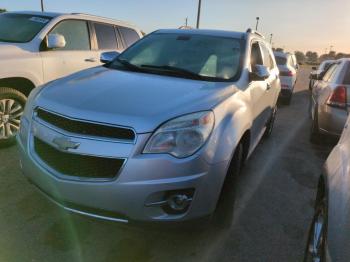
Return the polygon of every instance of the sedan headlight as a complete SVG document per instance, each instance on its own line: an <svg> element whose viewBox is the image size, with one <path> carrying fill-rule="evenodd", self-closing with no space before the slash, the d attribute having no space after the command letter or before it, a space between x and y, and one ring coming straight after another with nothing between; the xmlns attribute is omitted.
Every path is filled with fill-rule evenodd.
<svg viewBox="0 0 350 262"><path fill-rule="evenodd" d="M206 143L214 127L214 114L210 111L205 111L179 117L169 121L159 127L149 140L145 148L143 153L154 154L170 154L178 158L184 158L194 154L196 152Z"/></svg>

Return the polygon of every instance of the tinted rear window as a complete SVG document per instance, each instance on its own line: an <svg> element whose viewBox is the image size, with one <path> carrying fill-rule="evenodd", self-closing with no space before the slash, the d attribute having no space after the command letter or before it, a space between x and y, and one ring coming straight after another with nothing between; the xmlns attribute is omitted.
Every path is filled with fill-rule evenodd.
<svg viewBox="0 0 350 262"><path fill-rule="evenodd" d="M116 49L117 47L117 40L114 27L115 26L103 24L94 24L97 40L98 44L98 48L101 50L112 49Z"/></svg>
<svg viewBox="0 0 350 262"><path fill-rule="evenodd" d="M124 39L126 46L127 47L131 46L134 43L140 39L140 38L137 32L134 30L130 28L124 27L119 27L119 29Z"/></svg>
<svg viewBox="0 0 350 262"><path fill-rule="evenodd" d="M283 57L277 56L275 56L276 63L279 65L286 65L287 61L287 59Z"/></svg>

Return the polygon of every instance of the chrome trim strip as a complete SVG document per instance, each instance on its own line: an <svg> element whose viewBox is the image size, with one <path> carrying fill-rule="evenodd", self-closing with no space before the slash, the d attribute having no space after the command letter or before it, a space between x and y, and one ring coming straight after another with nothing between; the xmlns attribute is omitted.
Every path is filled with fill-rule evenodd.
<svg viewBox="0 0 350 262"><path fill-rule="evenodd" d="M81 119L73 118L63 115L47 109L40 107L36 107L33 111L33 119L39 123L46 126L46 127L68 134L73 137L85 138L86 139L103 141L110 142L119 143L132 144L136 144L137 140L137 134L134 128L117 125L110 124L101 122L95 122ZM127 129L131 130L134 134L134 138L133 140L129 140L115 139L106 137L96 136L91 136L77 133L73 133L66 130L62 129L43 120L37 116L37 110L39 109L45 111L70 120L73 121L86 123L105 126L118 128Z"/></svg>

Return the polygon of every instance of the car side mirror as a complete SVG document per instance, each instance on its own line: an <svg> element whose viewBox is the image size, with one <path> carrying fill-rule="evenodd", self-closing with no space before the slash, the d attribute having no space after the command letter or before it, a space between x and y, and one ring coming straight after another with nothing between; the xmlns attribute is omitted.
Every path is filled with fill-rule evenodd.
<svg viewBox="0 0 350 262"><path fill-rule="evenodd" d="M47 48L49 49L64 48L66 45L66 41L64 36L60 34L49 34L47 38Z"/></svg>
<svg viewBox="0 0 350 262"><path fill-rule="evenodd" d="M120 53L115 51L111 51L109 52L105 52L101 53L100 59L101 63L105 63L104 64L112 62L113 60L117 58L120 54Z"/></svg>
<svg viewBox="0 0 350 262"><path fill-rule="evenodd" d="M253 69L253 72L250 73L250 81L263 81L269 78L270 77L270 73L268 68L266 66L262 65L255 65Z"/></svg>

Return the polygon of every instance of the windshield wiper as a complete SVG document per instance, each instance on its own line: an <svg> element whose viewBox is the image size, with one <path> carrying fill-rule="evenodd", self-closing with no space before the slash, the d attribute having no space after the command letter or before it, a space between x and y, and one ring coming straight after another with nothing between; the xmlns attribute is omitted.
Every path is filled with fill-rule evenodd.
<svg viewBox="0 0 350 262"><path fill-rule="evenodd" d="M195 79L204 80L202 79L207 79L207 77L199 75L199 74L193 72L182 68L170 66L168 65L156 66L158 65L141 65L141 68L147 68L165 71L177 74L182 76L189 77Z"/></svg>
<svg viewBox="0 0 350 262"><path fill-rule="evenodd" d="M138 66L135 65L127 61L127 60L116 58L115 62L116 61L119 62L121 65L128 69L132 71L143 72L144 72L144 70ZM111 66L113 68L114 63L112 63L108 66Z"/></svg>

